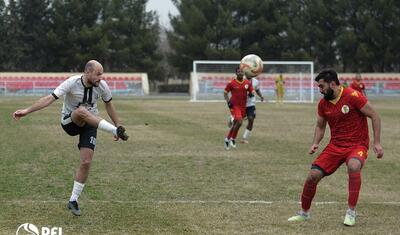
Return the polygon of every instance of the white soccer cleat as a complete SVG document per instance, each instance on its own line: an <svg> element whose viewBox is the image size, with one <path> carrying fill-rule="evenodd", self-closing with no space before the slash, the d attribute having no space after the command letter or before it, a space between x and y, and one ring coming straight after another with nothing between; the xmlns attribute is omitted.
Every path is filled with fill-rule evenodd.
<svg viewBox="0 0 400 235"><path fill-rule="evenodd" d="M224 140L224 146L225 150L229 150L230 148L230 142L226 137Z"/></svg>
<svg viewBox="0 0 400 235"><path fill-rule="evenodd" d="M356 221L356 212L354 210L348 209L346 212L345 218L344 221L344 225L349 226L354 226Z"/></svg>
<svg viewBox="0 0 400 235"><path fill-rule="evenodd" d="M229 141L229 143L230 147L235 148L236 148L236 143L235 139L232 139L232 137Z"/></svg>
<svg viewBox="0 0 400 235"><path fill-rule="evenodd" d="M309 213L306 213L302 211L300 211L296 214L298 215L293 216L288 219L288 221L292 222L295 221L306 221L310 219L311 217Z"/></svg>

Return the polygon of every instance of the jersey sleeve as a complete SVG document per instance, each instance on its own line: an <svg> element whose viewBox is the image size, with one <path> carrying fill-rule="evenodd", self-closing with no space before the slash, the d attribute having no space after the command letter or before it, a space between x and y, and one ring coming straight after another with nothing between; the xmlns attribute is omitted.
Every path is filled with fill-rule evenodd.
<svg viewBox="0 0 400 235"><path fill-rule="evenodd" d="M100 88L102 100L106 103L110 102L112 100L112 96L111 91L107 83L103 80L100 83Z"/></svg>
<svg viewBox="0 0 400 235"><path fill-rule="evenodd" d="M58 99L60 97L64 95L70 91L73 84L73 79L70 78L64 81L54 90L52 94L54 98Z"/></svg>
<svg viewBox="0 0 400 235"><path fill-rule="evenodd" d="M324 117L324 110L323 106L324 108L323 101L322 99L321 99L318 105L317 112L319 116Z"/></svg>
<svg viewBox="0 0 400 235"><path fill-rule="evenodd" d="M229 93L232 89L232 84L231 83L233 82L229 82L226 86L224 90L225 93Z"/></svg>
<svg viewBox="0 0 400 235"><path fill-rule="evenodd" d="M351 95L351 101L352 105L358 109L359 109L363 108L366 103L368 102L367 98L358 91L353 91L353 93Z"/></svg>

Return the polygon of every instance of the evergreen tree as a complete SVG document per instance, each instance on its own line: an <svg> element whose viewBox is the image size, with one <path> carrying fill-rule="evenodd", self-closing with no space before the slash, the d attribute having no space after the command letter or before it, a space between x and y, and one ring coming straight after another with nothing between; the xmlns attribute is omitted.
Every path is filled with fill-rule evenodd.
<svg viewBox="0 0 400 235"><path fill-rule="evenodd" d="M300 59L311 57L305 53L298 53L298 51L304 51L302 41L298 38L304 34L304 28L300 31L293 30L289 16L290 8L286 1L277 1L237 0L223 1L209 0L205 1L195 0L184 0L180 1L174 1L181 15L171 18L171 23L173 31L168 32L168 37L174 52L170 56L170 63L179 68L181 72L188 73L191 69L192 60L238 60L243 56L250 53L254 53L259 55L265 60ZM298 36L295 32L299 32ZM294 45L288 43L295 43Z"/></svg>
<svg viewBox="0 0 400 235"><path fill-rule="evenodd" d="M52 4L51 19L52 19L51 28L47 36L49 50L52 54L49 60L49 65L48 69L52 71L82 71L85 62L91 59L96 59L102 62L106 60L107 56L107 50L109 42L103 34L101 27L101 17L103 1L90 0L86 1L72 0L54 0Z"/></svg>
<svg viewBox="0 0 400 235"><path fill-rule="evenodd" d="M366 21L365 31L364 33L368 43L368 47L372 54L371 65L369 69L371 71L384 72L393 71L395 64L399 64L398 60L396 60L396 55L398 59L398 50L392 40L398 37L399 31L397 31L399 22L399 14L400 12L395 0L388 0L386 1L371 1L370 5L369 14Z"/></svg>
<svg viewBox="0 0 400 235"><path fill-rule="evenodd" d="M215 10L211 0L206 0L202 1L198 0L191 0L181 1L173 0L174 3L180 13L179 15L171 18L171 25L173 30L167 32L167 36L173 52L169 56L169 62L178 69L179 72L188 73L191 69L191 64L193 60L199 60L206 59L205 52L209 41L204 37L205 32L207 32L207 27L210 28L214 27L210 23L206 15L204 15L201 9L208 9L209 15L210 17L214 18L216 14L211 13ZM209 31L208 34L212 34Z"/></svg>
<svg viewBox="0 0 400 235"><path fill-rule="evenodd" d="M5 69L5 65L3 61L7 60L6 59L6 55L5 53L6 47L7 37L6 16L6 9L4 0L0 0L0 70L4 70Z"/></svg>
<svg viewBox="0 0 400 235"><path fill-rule="evenodd" d="M102 29L109 43L108 54L105 65L109 70L117 72L149 72L149 79L155 79L159 80L163 78L163 72L160 65L161 55L157 49L159 38L159 27L158 20L154 12L146 12L145 8L147 0L116 0L114 1L109 1L104 11L103 20L104 23Z"/></svg>
<svg viewBox="0 0 400 235"><path fill-rule="evenodd" d="M22 47L23 56L19 65L19 69L23 71L42 71L46 70L47 62L46 37L49 27L49 16L48 12L49 0L19 0L19 18L20 24L19 26L23 33L21 35L18 41Z"/></svg>
<svg viewBox="0 0 400 235"><path fill-rule="evenodd" d="M316 69L324 67L335 67L338 71L355 72L398 72L400 68L400 55L397 51L400 45L400 2L395 0L333 0L276 0L173 0L180 14L171 18L172 29L166 32L172 52L168 55L168 62L180 72L186 75L192 70L192 60L238 60L246 54L253 53L260 55L264 60L314 60ZM159 43L160 29L155 12L145 12L146 0L90 0L86 1L72 0L0 0L0 69L7 71L82 71L85 61L95 58L104 64L106 71L149 72L149 79L162 80L165 74L162 63L162 51Z"/></svg>
<svg viewBox="0 0 400 235"><path fill-rule="evenodd" d="M3 47L5 52L3 52L7 59L1 61L4 70L9 71L21 71L21 66L24 54L23 53L23 46L21 42L23 32L22 32L19 7L15 0L10 0L6 8L6 11L4 17L4 22L5 22L4 26L6 30Z"/></svg>
<svg viewBox="0 0 400 235"><path fill-rule="evenodd" d="M323 0L324 1L316 0L307 0L305 7L305 24L309 26L307 32L307 36L311 39L309 44L310 48L311 56L320 67L337 67L338 65L337 59L336 38L341 27L340 13L337 8L337 1Z"/></svg>

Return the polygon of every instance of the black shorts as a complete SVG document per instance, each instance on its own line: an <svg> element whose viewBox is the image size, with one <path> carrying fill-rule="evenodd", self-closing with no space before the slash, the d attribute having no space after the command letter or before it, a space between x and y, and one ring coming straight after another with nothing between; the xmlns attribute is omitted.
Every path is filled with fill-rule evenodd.
<svg viewBox="0 0 400 235"><path fill-rule="evenodd" d="M254 106L249 106L247 107L246 108L246 114L248 118L251 117L255 118L256 116L256 107Z"/></svg>
<svg viewBox="0 0 400 235"><path fill-rule="evenodd" d="M81 127L74 123L71 118L71 114L69 114L64 116L61 125L63 129L68 135L73 136L79 135L79 139L78 148L84 147L89 148L93 150L95 149L97 133L97 128L91 126L87 124L85 126Z"/></svg>

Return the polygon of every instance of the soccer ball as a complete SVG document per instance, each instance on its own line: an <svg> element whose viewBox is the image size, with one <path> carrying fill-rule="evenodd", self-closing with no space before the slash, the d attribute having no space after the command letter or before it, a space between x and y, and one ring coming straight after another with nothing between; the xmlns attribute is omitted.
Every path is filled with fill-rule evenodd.
<svg viewBox="0 0 400 235"><path fill-rule="evenodd" d="M262 59L258 56L254 54L250 54L245 56L241 59L240 66L240 70L244 73L247 78L251 78L256 76L260 74L263 70L263 63Z"/></svg>

